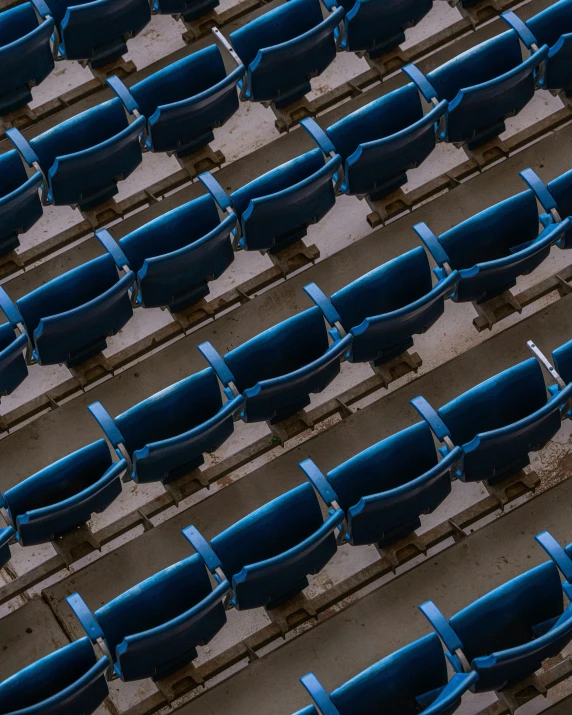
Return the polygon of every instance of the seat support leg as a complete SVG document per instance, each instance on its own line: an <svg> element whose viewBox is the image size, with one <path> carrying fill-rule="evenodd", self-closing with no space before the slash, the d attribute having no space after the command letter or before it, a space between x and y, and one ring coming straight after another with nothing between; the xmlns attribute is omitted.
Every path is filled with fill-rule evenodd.
<svg viewBox="0 0 572 715"><path fill-rule="evenodd" d="M86 523L82 525L56 536L52 544L57 553L61 557L68 568L74 562L91 553L95 550L100 550L101 546Z"/></svg>
<svg viewBox="0 0 572 715"><path fill-rule="evenodd" d="M497 692L498 697L504 704L512 715L519 708L526 703L533 697L540 695L547 698L547 689L535 673L507 687L502 690Z"/></svg>
<svg viewBox="0 0 572 715"><path fill-rule="evenodd" d="M273 607L269 606L267 609L267 613L271 621L279 627L283 637L296 625L297 617L302 613L302 622L310 619L317 619L317 613L315 609L307 598L302 592L298 592L287 600L281 602ZM307 579L304 584L307 586Z"/></svg>
<svg viewBox="0 0 572 715"><path fill-rule="evenodd" d="M510 502L521 496L530 492L534 493L537 488L540 484L540 479L536 472L527 467L516 472L500 481L494 481L490 480L483 483L489 494L497 500L501 511Z"/></svg>
<svg viewBox="0 0 572 715"><path fill-rule="evenodd" d="M473 325L479 333L487 327L490 331L494 325L501 320L514 312L521 313L523 308L517 299L510 290L505 290L501 294L491 298L481 303L472 302L479 317L473 320Z"/></svg>
<svg viewBox="0 0 572 715"><path fill-rule="evenodd" d="M212 171L221 167L225 162L225 158L223 154L220 150L215 151L208 145L200 148L196 151L188 155L176 157L179 164L189 175L193 181L200 174L206 171Z"/></svg>
<svg viewBox="0 0 572 715"><path fill-rule="evenodd" d="M417 352L411 353L406 351L380 364L370 363L372 369L382 381L385 388L389 388L389 384L412 371L416 373L422 364L422 360Z"/></svg>
<svg viewBox="0 0 572 715"><path fill-rule="evenodd" d="M313 264L320 256L320 252L315 244L308 246L301 240L295 240L294 242L274 252L268 252L267 254L274 266L278 267L284 277L289 274L311 263Z"/></svg>
<svg viewBox="0 0 572 715"><path fill-rule="evenodd" d="M134 62L130 60L126 61L122 56L106 64L93 68L90 63L87 65L95 78L103 85L105 85L108 78L114 75L118 76L121 80L138 71Z"/></svg>

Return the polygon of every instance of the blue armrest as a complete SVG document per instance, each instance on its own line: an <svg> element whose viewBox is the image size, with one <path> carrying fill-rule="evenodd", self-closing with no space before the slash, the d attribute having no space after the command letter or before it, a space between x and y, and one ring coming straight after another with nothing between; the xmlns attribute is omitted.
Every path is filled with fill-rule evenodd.
<svg viewBox="0 0 572 715"><path fill-rule="evenodd" d="M224 361L224 360L210 342L207 341L198 346L198 349L215 371L219 379L224 386L228 387L230 383L235 383L235 379L234 376Z"/></svg>
<svg viewBox="0 0 572 715"><path fill-rule="evenodd" d="M334 502L339 503L338 497L335 491L326 478L313 461L313 460L309 458L297 464L299 467L305 474L314 487L318 492L325 503L329 506Z"/></svg>
<svg viewBox="0 0 572 715"><path fill-rule="evenodd" d="M95 232L95 236L103 246L107 252L111 255L119 269L128 271L131 270L128 260L122 249L106 229Z"/></svg>
<svg viewBox="0 0 572 715"><path fill-rule="evenodd" d="M14 327L18 327L26 333L23 319L17 308L4 289L0 285L0 308L4 313L8 321Z"/></svg>
<svg viewBox="0 0 572 715"><path fill-rule="evenodd" d="M438 414L423 396L419 396L409 401L410 403L427 423L437 438L443 442L447 438L451 438L450 432L446 425Z"/></svg>
<svg viewBox="0 0 572 715"><path fill-rule="evenodd" d="M112 418L100 402L95 402L88 406L88 409L98 423L112 445L117 448L124 444L125 440L121 432Z"/></svg>
<svg viewBox="0 0 572 715"><path fill-rule="evenodd" d="M129 114L133 114L136 112L140 114L141 112L136 100L122 81L115 75L106 80L106 82L122 102L126 110Z"/></svg>
<svg viewBox="0 0 572 715"><path fill-rule="evenodd" d="M31 167L35 164L39 164L39 159L28 142L17 128L11 128L6 131L6 135L27 165Z"/></svg>
<svg viewBox="0 0 572 715"><path fill-rule="evenodd" d="M433 100L438 103L439 99L436 91L424 74L412 63L411 63L402 68L402 70L413 82L426 100L428 102L434 104Z"/></svg>
<svg viewBox="0 0 572 715"><path fill-rule="evenodd" d="M183 536L188 540L195 550L202 558L210 572L216 577L217 570L222 571L222 563L212 548L210 544L194 526L191 525L182 530Z"/></svg>
<svg viewBox="0 0 572 715"><path fill-rule="evenodd" d="M199 175L198 178L211 195L222 211L226 211L229 209L233 210L231 200L217 180L213 177L211 173L207 171Z"/></svg>
<svg viewBox="0 0 572 715"><path fill-rule="evenodd" d="M423 715L432 715L433 712L441 713L444 706L460 701L462 697L479 679L479 675L475 670L467 673L456 673L442 691L438 698L426 709L423 710Z"/></svg>
<svg viewBox="0 0 572 715"><path fill-rule="evenodd" d="M314 140L323 153L328 156L332 156L338 153L333 143L326 133L317 123L313 118L305 118L300 121L301 125Z"/></svg>
<svg viewBox="0 0 572 715"><path fill-rule="evenodd" d="M52 16L52 13L46 2L43 0L31 0L32 4L39 16L45 19Z"/></svg>
<svg viewBox="0 0 572 715"><path fill-rule="evenodd" d="M99 638L104 639L104 634L99 624L80 594L76 592L66 598L66 601L82 625L88 636L94 644Z"/></svg>
<svg viewBox="0 0 572 715"><path fill-rule="evenodd" d="M341 317L333 305L323 291L318 287L316 283L311 283L304 286L303 290L318 307L319 307L328 323L333 327L338 323L341 323Z"/></svg>
<svg viewBox="0 0 572 715"><path fill-rule="evenodd" d="M444 264L450 264L450 260L448 255L440 243L435 235L428 226L423 221L413 226L413 229L417 234L428 251L439 266L443 267Z"/></svg>
<svg viewBox="0 0 572 715"><path fill-rule="evenodd" d="M447 648L452 653L462 650L463 646L458 636L442 613L432 601L428 601L419 606L419 609L429 621Z"/></svg>
<svg viewBox="0 0 572 715"><path fill-rule="evenodd" d="M546 211L552 212L553 210L557 211L557 204L553 196L547 187L537 174L530 168L520 171L520 176L534 193L541 204Z"/></svg>
<svg viewBox="0 0 572 715"><path fill-rule="evenodd" d="M515 30L523 44L530 50L538 49L538 43L533 33L523 21L512 11L507 11L501 14L501 18L513 29Z"/></svg>
<svg viewBox="0 0 572 715"><path fill-rule="evenodd" d="M546 552L562 573L566 580L572 584L572 560L568 555L565 550L547 530L535 536L535 539Z"/></svg>
<svg viewBox="0 0 572 715"><path fill-rule="evenodd" d="M321 715L341 715L331 700L329 695L313 673L310 673L300 678L300 681L309 694L320 714Z"/></svg>

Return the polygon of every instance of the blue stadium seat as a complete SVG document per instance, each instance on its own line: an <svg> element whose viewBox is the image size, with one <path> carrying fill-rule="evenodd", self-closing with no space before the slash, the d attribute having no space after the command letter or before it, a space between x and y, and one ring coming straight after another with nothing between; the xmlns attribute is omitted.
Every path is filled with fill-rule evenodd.
<svg viewBox="0 0 572 715"><path fill-rule="evenodd" d="M353 52L368 52L370 58L375 58L397 47L405 41L405 30L416 25L426 16L433 6L433 0L374 0L329 0L325 4L332 10L337 4L344 8L345 12L344 21L344 31L340 44L341 49Z"/></svg>
<svg viewBox="0 0 572 715"><path fill-rule="evenodd" d="M462 462L462 450L457 446L439 462L431 431L422 421L377 443L323 475L311 459L306 459L299 465L327 503L337 502L348 517L346 540L353 545L377 544L381 547L385 547L413 532L421 526L420 515L432 513L451 492L451 482Z"/></svg>
<svg viewBox="0 0 572 715"><path fill-rule="evenodd" d="M2 70L0 77L0 115L13 111L25 105L32 100L31 88L41 83L54 69L54 60L50 39L54 29L54 21L50 17L39 23L33 5L28 2L0 13L0 66Z"/></svg>
<svg viewBox="0 0 572 715"><path fill-rule="evenodd" d="M324 19L320 0L290 0L284 4L261 15L231 34L230 41L242 64L247 68L246 75L240 84L242 99L257 102L273 102L276 107L283 107L299 99L311 90L310 79L319 75L332 63L336 55L337 28L344 16L344 8L337 8Z"/></svg>
<svg viewBox="0 0 572 715"><path fill-rule="evenodd" d="M568 97L572 97L572 0L560 0L528 20L526 24L540 44L549 46L550 48L544 74L539 83L539 87L555 92L564 91Z"/></svg>
<svg viewBox="0 0 572 715"><path fill-rule="evenodd" d="M563 588L557 566L552 562L546 562L526 572L488 593L447 620L431 600L425 603L419 608L432 624L448 650L447 656L457 673L472 672L478 673L478 679L471 689L475 692L497 691L514 682L533 674L546 658L557 656L572 639L572 606L563 609Z"/></svg>
<svg viewBox="0 0 572 715"><path fill-rule="evenodd" d="M433 286L430 266L425 252L421 246L382 265L354 281L333 294L328 298L315 283L305 286L304 290L323 312L325 318L332 328L331 335L336 341L349 332L354 338L346 357L351 362L371 362L375 365L379 365L409 349L413 344L413 335L426 332L444 313L444 301L455 289L460 277L457 271L444 276Z"/></svg>
<svg viewBox="0 0 572 715"><path fill-rule="evenodd" d="M231 587L227 580L220 580L214 590L201 556L195 554L155 574L99 608L93 614L77 592L66 599L92 641L103 639L112 660L115 674L125 682L149 678L156 680L165 678L191 662L197 657L196 646L207 644L221 629L227 621L222 599Z"/></svg>
<svg viewBox="0 0 572 715"><path fill-rule="evenodd" d="M572 169L545 185L535 172L529 168L519 174L535 193L540 203L548 213L539 217L545 227L553 223L557 223L566 218L572 219ZM572 226L570 226L563 237L558 241L558 246L563 249L572 248Z"/></svg>
<svg viewBox="0 0 572 715"><path fill-rule="evenodd" d="M220 0L153 0L152 5L154 13L161 14L168 14L176 17L182 16L183 20L188 22L199 18L220 5Z"/></svg>
<svg viewBox="0 0 572 715"><path fill-rule="evenodd" d="M534 96L537 70L549 53L546 45L533 51L529 44L530 57L523 62L519 36L515 30L511 30L482 43L450 60L425 76L412 63L402 69L418 86L427 101L446 99L449 103L446 128L441 132L441 140L457 144L466 143L469 148L473 148L505 132L505 119L519 113Z"/></svg>
<svg viewBox="0 0 572 715"><path fill-rule="evenodd" d="M503 201L473 216L437 237L432 232L424 222L413 227L439 267L434 270L438 278L444 277L451 269L458 270L461 278L451 299L456 302L484 302L515 286L518 276L529 274L548 257L551 247L564 237L572 222L568 219L560 224L550 225L539 234L539 215L534 193L528 190Z"/></svg>
<svg viewBox="0 0 572 715"><path fill-rule="evenodd" d="M561 585L569 601L572 601L572 543L563 549L560 545L548 531L544 531L536 536L535 539L538 543L547 553L563 575L565 580Z"/></svg>
<svg viewBox="0 0 572 715"><path fill-rule="evenodd" d="M0 683L0 711L12 715L68 715L75 714L90 715L95 712L109 694L105 673L110 664L109 659L104 655L98 660L88 638L82 638L44 657Z"/></svg>
<svg viewBox="0 0 572 715"><path fill-rule="evenodd" d="M147 119L147 133L146 148L153 152L175 152L179 158L190 154L214 141L213 129L224 125L239 108L237 86L245 71L244 66L240 66L227 76L221 52L216 45L212 45L171 64L129 88L117 77L112 77L107 82L123 102L126 110L132 114L137 112Z"/></svg>
<svg viewBox="0 0 572 715"><path fill-rule="evenodd" d="M24 546L36 545L53 541L58 536L90 520L93 513L102 513L121 493L121 477L128 466L124 459L113 463L106 441L102 439L71 454L20 482L0 496L0 506L6 508L17 533L17 539Z"/></svg>
<svg viewBox="0 0 572 715"><path fill-rule="evenodd" d="M445 456L453 446L461 446L464 454L464 466L457 476L463 481L469 482L485 480L499 481L519 471L529 464L529 453L542 449L561 427L561 410L565 409L572 396L572 382L552 397L548 396L541 367L533 357L484 381L435 411L422 396L410 401L428 423L438 439L446 444L440 450Z"/></svg>
<svg viewBox="0 0 572 715"><path fill-rule="evenodd" d="M142 161L141 139L145 126L145 119L140 117L130 124L120 99L116 98L94 107L66 120L27 142L19 130L12 128L6 133L27 164L42 171L46 204L79 206L81 210L88 210L118 193L117 182L128 177Z"/></svg>
<svg viewBox="0 0 572 715"><path fill-rule="evenodd" d="M0 256L6 255L20 245L18 235L29 230L42 216L42 206L38 191L42 184L42 174L38 170L29 178L20 157L16 151L10 151L0 155Z"/></svg>
<svg viewBox="0 0 572 715"><path fill-rule="evenodd" d="M340 372L340 361L351 344L352 338L351 334L330 344L326 327L320 309L313 307L286 320L259 334L221 357L210 342L199 345L199 350L215 370L229 399L240 392L245 400L241 417L246 422L268 421L275 423L297 412L310 404L310 394L320 392L326 388Z"/></svg>
<svg viewBox="0 0 572 715"><path fill-rule="evenodd" d="M12 309L23 323L29 340L33 347L32 359L42 365L66 363L67 367L73 367L104 350L107 346L106 338L117 333L133 315L132 300L128 292L136 280L122 251L113 241L105 243L105 237L99 236L106 249L107 253L61 275L17 300L17 309L12 304ZM121 278L120 270L125 273Z"/></svg>
<svg viewBox="0 0 572 715"><path fill-rule="evenodd" d="M10 395L24 380L28 374L27 362L23 352L29 347L28 337L21 317L12 302L3 289L0 286L0 309L6 316L8 322L0 324L0 397Z"/></svg>
<svg viewBox="0 0 572 715"><path fill-rule="evenodd" d="M336 531L344 520L344 514L339 508L330 510L328 519L324 522L320 505L312 485L307 482L271 501L237 522L213 538L210 546L192 525L182 532L208 564L217 564L232 585L232 604L236 609L245 610L260 607L273 608L299 593L308 586L308 575L320 572L337 551Z"/></svg>
<svg viewBox="0 0 572 715"><path fill-rule="evenodd" d="M168 307L172 311L181 310L197 302L209 293L208 282L221 276L234 260L231 234L236 225L236 218L233 214L220 221L215 202L210 196L202 196L162 215L120 239L119 244L137 277L138 303L144 307Z"/></svg>
<svg viewBox="0 0 572 715"><path fill-rule="evenodd" d="M568 384L572 383L572 340L571 340L554 350L552 354L554 365L558 373L567 385Z"/></svg>
<svg viewBox="0 0 572 715"><path fill-rule="evenodd" d="M10 545L15 537L15 530L11 526L0 529L0 569L7 564L11 557Z"/></svg>
<svg viewBox="0 0 572 715"><path fill-rule="evenodd" d="M115 60L127 52L127 40L137 35L150 22L151 12L149 0L31 0L40 16L44 18L52 17L56 26L56 50L62 59L87 61L94 68L100 67Z"/></svg>
<svg viewBox="0 0 572 715"><path fill-rule="evenodd" d="M410 644L379 661L329 694L312 672L300 679L316 705L301 711L296 715L367 715L379 712L385 715L452 715L459 707L463 695L478 679L476 672L456 674L449 681L445 656L438 637L432 633Z"/></svg>
<svg viewBox="0 0 572 715"><path fill-rule="evenodd" d="M442 101L424 116L419 92L414 84L409 84L404 87L389 93L350 114L323 131L312 118L302 119L301 124L318 144L324 153L328 154L333 150L343 158L343 179L338 191L350 195L366 195L374 201L387 195L407 182L407 171L418 166L428 157L435 147L439 122L445 118L448 102ZM367 0L371 5L378 0Z"/></svg>
<svg viewBox="0 0 572 715"><path fill-rule="evenodd" d="M334 153L326 163L320 149L314 149L279 166L231 193L229 197L212 174L205 172L198 177L214 198L222 211L235 212L239 222L236 230L235 245L245 250L275 252L306 236L308 226L320 221L335 204L335 192L334 183L338 178L337 173L341 165L341 157Z"/></svg>
<svg viewBox="0 0 572 715"><path fill-rule="evenodd" d="M131 478L138 483L160 481L166 483L186 474L204 463L204 452L213 452L229 438L233 431L233 416L243 405L243 398L239 396L231 399L223 405L219 386L215 372L207 368L155 394L113 419L99 402L94 403L88 408L99 424L119 456L127 460L132 469Z"/></svg>

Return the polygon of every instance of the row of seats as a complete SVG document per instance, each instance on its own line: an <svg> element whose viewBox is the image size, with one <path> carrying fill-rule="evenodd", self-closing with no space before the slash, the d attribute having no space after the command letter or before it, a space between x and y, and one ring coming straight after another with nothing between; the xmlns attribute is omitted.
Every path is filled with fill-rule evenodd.
<svg viewBox="0 0 572 715"><path fill-rule="evenodd" d="M247 250L277 250L304 234L307 226L322 219L334 205L336 193L379 199L406 183L408 170L420 165L441 141L476 145L503 131L505 118L519 112L532 98L536 86L555 91L572 89L572 0L562 0L523 24L512 12L502 16L518 31L510 30L456 57L424 77L412 64L403 69L413 82L374 101L324 130L311 118L301 122L319 146L268 172L228 196L208 172L200 177L223 210L246 216L236 230L236 245ZM142 161L142 151L174 152L182 157L209 144L215 128L223 125L239 109L237 87L243 100L262 101L289 97L307 84L311 71L273 51L282 44L268 48L268 62L262 62L261 50L244 51L240 32L249 35L251 24L233 34L237 67L227 74L220 50L214 44L175 63L128 88L115 76L108 81L118 97L72 117L29 141L14 127L7 134L17 150L0 155L0 256L19 246L18 236L31 228L42 216L42 204L71 205L87 211L117 194L117 182L128 177ZM250 24L261 21L275 13L292 12L296 5L310 0L293 0ZM519 34L531 48L531 58L522 62ZM306 56L287 48L287 58ZM317 55L310 47L307 56L312 63ZM427 113L422 96L432 106Z"/></svg>
<svg viewBox="0 0 572 715"><path fill-rule="evenodd" d="M93 713L108 694L107 680L117 677L127 681L151 677L159 680L189 664L196 656L196 646L207 644L226 623L224 598L248 595L264 571L282 578L275 559L269 558L269 513L264 523L250 525L258 544L251 544L251 558L264 560L241 569L245 556L240 547L240 533L221 534L209 546L191 526L183 531L199 553L178 562L92 612L77 592L66 599L88 635L47 656L0 683L0 706L3 712L29 712L54 715L67 715L71 712ZM301 679L313 702L295 715L364 715L380 708L388 715L452 715L458 708L465 693L497 692L535 673L545 659L559 655L572 639L572 606L565 607L564 599L572 599L572 544L564 549L547 531L535 537L551 559L489 592L447 620L432 601L419 606L436 631L389 655L329 694L312 672ZM333 549L336 544L331 533L322 541ZM447 660L454 667L454 675L448 679ZM96 642L103 653L98 660L93 647ZM207 572L214 574L214 589ZM308 509L302 512L307 519L311 514ZM292 502L290 509L300 508Z"/></svg>
<svg viewBox="0 0 572 715"><path fill-rule="evenodd" d="M245 399L244 417L247 421L280 420L309 403L309 393L322 390L338 375L341 359L379 365L411 348L414 335L427 331L443 314L445 300L483 302L514 286L518 276L530 273L545 259L555 244L564 249L572 247L572 170L545 185L530 168L520 174L531 188L495 205L436 237L423 222L413 227L437 264L434 286L428 257L420 246L384 264L327 297L314 283L304 289L317 306L281 323L221 358L212 345L201 348L232 399L231 382ZM292 225L304 218L286 209L297 205L299 212L317 210L310 199L295 197L279 212L282 191L259 198L251 197L270 191L259 178L227 197L208 174L205 183L215 198L205 195L169 212L115 242L105 229L95 234L106 249L105 254L59 276L13 303L0 287L0 306L9 320L0 326L0 396L12 393L27 376L27 363L78 365L107 348L106 338L122 329L133 315L133 306L168 307L173 311L185 309L209 293L208 282L220 276L234 260L233 241L251 250L270 238L268 227L274 226L291 236L305 230L305 224ZM227 209L223 221L219 217L216 201ZM213 419L221 406L213 403L212 412L204 410ZM269 348L270 335L281 350Z"/></svg>
<svg viewBox="0 0 572 715"><path fill-rule="evenodd" d="M276 100L281 104L309 91L309 78L319 75L333 61L338 50L369 52L374 56L397 46L405 40L405 29L417 24L431 9L434 0L383 1L329 0L324 3L325 17L320 0L291 0L257 18L233 33L231 39L241 60L250 70L243 89L245 96L254 101ZM32 0L0 14L0 54L3 70L0 80L0 115L20 108L32 100L31 89L39 84L54 70L55 60L79 60L96 69L114 61L127 52L127 40L139 34L150 21L152 12L180 16L187 20L196 19L219 4L219 0L101 0L87 3L76 0ZM297 81L297 90L283 93L281 82L292 82L294 75L305 78ZM294 66L290 72L273 77L276 67Z"/></svg>
<svg viewBox="0 0 572 715"><path fill-rule="evenodd" d="M497 374L433 412L422 396L411 401L425 419L384 439L324 474L309 458L299 464L308 481L265 505L221 533L209 545L193 526L184 532L212 572L220 577L219 563L233 589L230 599L236 609L271 608L305 588L308 574L318 573L332 558L339 544L389 546L419 528L421 515L433 512L451 493L451 480L499 482L529 465L529 454L543 448L559 431L562 420L572 415L572 340L552 352L554 368L533 343L529 344L537 356ZM217 447L233 432L233 415L244 407L246 398L239 394L222 406L215 372L209 368L149 398L113 420L99 402L89 407L107 437L72 453L1 494L0 506L6 510L8 528L0 534L0 567L10 559L10 544L16 541L25 547L51 542L106 509L121 493L121 478L139 483L174 480L203 464L203 453ZM546 389L541 365L545 367L553 383ZM324 522L318 496L329 511ZM190 561L197 570L198 556ZM440 446L437 450L432 433L436 436ZM147 587L155 589L153 578Z"/></svg>

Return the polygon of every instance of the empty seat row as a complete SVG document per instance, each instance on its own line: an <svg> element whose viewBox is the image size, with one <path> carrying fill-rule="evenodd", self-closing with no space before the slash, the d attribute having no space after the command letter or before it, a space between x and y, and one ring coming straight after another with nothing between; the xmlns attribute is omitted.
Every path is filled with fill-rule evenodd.
<svg viewBox="0 0 572 715"><path fill-rule="evenodd" d="M519 112L533 96L536 85L545 87L549 75L564 93L572 86L571 62L566 62L568 34L559 34L568 27L572 31L572 0L562 0L533 19L542 18L544 45L539 49L529 29L512 12L503 15L534 48L530 59L522 63L518 32L511 30L476 46L424 77L412 64L403 69L414 82L385 95L323 130L312 118L301 121L319 147L279 166L227 196L214 177L207 172L200 177L223 211L233 211L239 219L235 234L235 247L250 250L276 251L305 234L308 225L320 221L334 205L336 193L380 199L406 183L408 170L418 166L430 155L439 140L476 145L503 131L505 118ZM28 142L16 128L7 132L27 167L36 170L30 178L12 151L0 156L0 256L18 247L18 235L30 229L43 213L37 190L42 189L42 204L71 205L87 211L117 194L117 182L128 177L141 162L141 151L174 152L181 158L200 149L213 140L213 130L223 125L238 109L238 88L242 99L251 98L246 88L254 63L258 72L267 65L247 54L233 53L238 66L227 74L221 52L213 45L172 64L128 88L116 76L107 81L119 97L74 116ZM305 77L281 68L264 75L265 81L292 81L297 88ZM292 0L258 20L279 12L293 12L294 5L310 0ZM269 60L275 61L277 54L269 51ZM249 24L236 33L248 32Z"/></svg>
<svg viewBox="0 0 572 715"><path fill-rule="evenodd" d="M499 692L531 675L540 668L543 661L559 655L572 639L572 606L564 603L570 601L572 581L572 543L564 550L547 531L535 538L551 557L551 561L543 563L493 590L447 619L430 600L419 607L437 631L412 643L386 657L331 692L327 691L312 672L300 679L314 703L299 711L295 715L365 715L382 708L387 715L451 715L460 707L464 693ZM454 667L454 675L449 680L447 662Z"/></svg>
<svg viewBox="0 0 572 715"><path fill-rule="evenodd" d="M277 530L282 526L281 514L270 509L252 514L208 544L192 526L183 531L198 553L168 567L92 612L78 592L68 597L68 603L89 635L60 649L0 683L0 707L9 713L31 708L38 713L94 712L108 693L107 677L130 681L150 677L157 680L172 674L197 658L196 648L209 642L226 623L225 605L253 607L265 577L275 577L277 589L283 584L280 558L267 558L276 548L286 548L291 558L308 556L310 541L314 547L314 560L318 562L336 547L331 525L341 523L335 509L324 523L319 508L312 501L312 490L307 484L286 494L291 521L298 508L305 519L297 518L298 539L305 538L304 519L320 528L302 542L303 549L271 539L270 519L277 518ZM551 558L490 592L447 619L431 600L419 607L436 631L389 655L332 692L327 692L313 672L300 679L313 702L295 715L364 715L381 706L390 715L450 715L457 710L465 693L498 692L535 673L546 659L559 655L572 639L572 606L564 606L572 591L572 543L564 550L547 531L535 537ZM98 660L89 640L105 653ZM250 553L245 553L245 541L250 531ZM453 666L454 675L449 679L446 662ZM244 558L263 559L248 565ZM322 529L328 533L320 541ZM232 574L232 585L226 576Z"/></svg>
<svg viewBox="0 0 572 715"><path fill-rule="evenodd" d="M338 374L341 359L380 365L412 347L414 335L426 332L443 314L445 300L481 303L515 286L518 276L531 273L548 255L554 245L567 249L572 241L572 170L545 185L530 168L521 174L530 188L495 205L436 237L423 222L413 227L437 264L434 285L427 256L420 246L376 268L328 297L315 283L304 288L317 307L286 320L221 358L211 344L201 347L232 400L230 382L245 399L243 414L245 421L278 421L308 404L310 393L323 390ZM13 303L0 287L0 305L9 320L0 326L0 395L12 393L27 375L27 363L78 365L104 350L107 337L120 331L133 315L133 306L166 307L173 311L184 310L208 294L210 281L222 275L234 259L233 244L240 243L276 240L264 227L275 225L282 245L305 232L305 210L315 211L312 192L284 197L285 191L252 198L265 191L264 176L227 197L209 175L202 177L211 193L170 211L115 242L106 229L95 233L107 252L45 284ZM227 209L220 219L217 203ZM272 347L270 336L282 349Z"/></svg>
<svg viewBox="0 0 572 715"><path fill-rule="evenodd" d="M336 550L326 547L325 535L338 531L338 541L356 546L374 544L385 548L419 528L421 515L433 512L450 494L452 480L499 482L529 465L529 454L542 448L558 433L563 419L572 415L572 340L553 352L554 368L531 342L538 360L528 359L482 382L435 412L421 396L411 401L424 420L378 442L325 474L310 458L299 464L309 483L271 502L211 542L230 583L238 557L223 558L229 543L251 541L264 551L241 565L275 559L292 547L292 577L286 556L277 562L283 575L282 582L271 570L254 569L253 577L233 595L237 609L274 604L290 595L307 576L321 570ZM8 523L16 530L3 535L6 548L14 539L24 546L46 543L89 520L93 513L103 511L120 494L122 481L167 483L202 466L205 452L213 452L233 433L233 420L240 411L244 420L248 398L239 393L223 404L215 372L208 368L152 396L113 419L99 402L88 407L103 430L107 441L100 440L65 457L0 495L0 505L6 509ZM310 483L335 517L327 529L322 525L318 504ZM272 523L275 539L261 538L256 530ZM303 533L299 531L299 515L309 508ZM555 383L546 388L541 364ZM116 450L116 461L112 461L108 443ZM187 533L200 543L195 529ZM437 451L432 432L441 446ZM318 554L330 554L323 562ZM229 538L235 531L241 538Z"/></svg>

